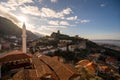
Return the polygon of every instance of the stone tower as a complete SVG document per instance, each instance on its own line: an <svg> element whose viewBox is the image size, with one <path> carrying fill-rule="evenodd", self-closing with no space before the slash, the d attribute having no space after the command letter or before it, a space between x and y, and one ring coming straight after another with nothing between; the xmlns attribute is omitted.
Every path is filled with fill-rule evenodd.
<svg viewBox="0 0 120 80"><path fill-rule="evenodd" d="M26 35L27 37L26 32L26 28L25 23L23 23L22 30L22 49L23 53L25 53L27 52L26 49L27 51L26 46Z"/></svg>
<svg viewBox="0 0 120 80"><path fill-rule="evenodd" d="M58 30L57 33L60 34L60 30Z"/></svg>

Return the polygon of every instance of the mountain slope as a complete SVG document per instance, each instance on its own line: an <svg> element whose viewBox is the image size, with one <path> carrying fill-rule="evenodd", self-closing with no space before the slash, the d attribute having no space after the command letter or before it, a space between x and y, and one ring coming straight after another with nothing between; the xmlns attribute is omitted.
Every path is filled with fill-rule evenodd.
<svg viewBox="0 0 120 80"><path fill-rule="evenodd" d="M22 31L22 29L20 28L15 24L11 21L5 18L1 17L0 18L0 36L11 35L18 36L16 37L21 37ZM27 38L30 39L34 39L38 37L30 31L27 30Z"/></svg>

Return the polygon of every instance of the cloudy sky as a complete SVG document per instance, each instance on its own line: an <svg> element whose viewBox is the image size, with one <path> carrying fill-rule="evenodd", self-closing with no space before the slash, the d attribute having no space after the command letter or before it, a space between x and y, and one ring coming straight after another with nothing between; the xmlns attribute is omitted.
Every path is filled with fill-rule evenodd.
<svg viewBox="0 0 120 80"><path fill-rule="evenodd" d="M49 35L53 32L57 32L58 29L59 31L60 29L61 33L67 34L72 36L77 35L78 35L85 38L92 39L120 39L120 0L0 0L0 16L6 17L7 18L11 20L20 27L22 26L22 22L20 20L22 15L26 20L26 25L27 29L33 31L31 32L41 33L39 34Z"/></svg>

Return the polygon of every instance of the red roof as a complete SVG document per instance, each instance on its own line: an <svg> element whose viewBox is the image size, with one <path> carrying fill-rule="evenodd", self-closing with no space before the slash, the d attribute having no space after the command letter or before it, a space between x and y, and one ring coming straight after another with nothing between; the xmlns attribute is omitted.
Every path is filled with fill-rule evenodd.
<svg viewBox="0 0 120 80"><path fill-rule="evenodd" d="M11 61L14 61L24 59L31 58L31 55L30 54L26 54L20 51L16 50L14 51L12 51L8 53L2 54L2 56L0 56L0 64Z"/></svg>
<svg viewBox="0 0 120 80"><path fill-rule="evenodd" d="M106 61L112 63L116 63L117 61L117 59L109 57L107 57Z"/></svg>
<svg viewBox="0 0 120 80"><path fill-rule="evenodd" d="M27 80L25 79L30 80L37 80L48 77L52 79L50 80L71 80L69 79L73 80L73 78L75 78L81 75L72 67L59 62L60 61L56 61L50 57L44 55L38 54L37 53L35 57L33 54L32 59L30 55L22 53L23 52L18 51L14 51L12 52L11 52L2 56L1 55L0 62L1 63L17 60L26 59L27 57L27 59L31 58L30 61L33 64L30 64L34 67L31 69L25 69L21 70L14 75L13 78L15 80L22 80L20 79Z"/></svg>
<svg viewBox="0 0 120 80"><path fill-rule="evenodd" d="M38 58L41 60L48 65L49 65L49 68L50 66L59 78L61 80L69 80L71 77L79 75L76 70L61 63L57 61L56 61L53 59L47 56L43 55L40 55L42 56Z"/></svg>

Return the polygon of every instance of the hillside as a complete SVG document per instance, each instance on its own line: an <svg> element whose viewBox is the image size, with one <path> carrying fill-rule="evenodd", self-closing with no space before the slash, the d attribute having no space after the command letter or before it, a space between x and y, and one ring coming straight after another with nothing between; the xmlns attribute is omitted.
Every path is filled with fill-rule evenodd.
<svg viewBox="0 0 120 80"><path fill-rule="evenodd" d="M104 55L113 57L117 59L119 59L120 55L119 52L120 54L120 52L109 48L105 48L105 47L87 39L86 39L79 37L75 37L64 34L61 34L58 30L57 34L56 32L54 32L49 36L44 37L37 39L32 43L36 43L36 49L41 46L42 48L39 49L41 52L44 45L45 50L47 50L47 46L54 46L51 48L55 49L59 48L59 50L57 50L51 55L51 51L50 54L47 55L51 56L61 56L67 60L65 61L70 61L72 60L76 62L77 61L81 59L84 59L91 54L99 53ZM74 51L70 51L70 46L74 47ZM83 48L79 49L81 48L78 47L82 45L83 47L85 43L85 46L87 47ZM70 41L71 42L66 42L66 41ZM64 41L63 43L60 41ZM66 49L65 47L67 47L67 51ZM52 40L49 39L52 38ZM63 49L64 47L64 50L61 50ZM48 53L50 51L49 49ZM59 47L62 47L62 49L61 48ZM38 51L37 49L36 51ZM75 56L74 54L75 52ZM81 45L78 45L79 44Z"/></svg>
<svg viewBox="0 0 120 80"><path fill-rule="evenodd" d="M0 36L11 35L18 36L16 37L21 37L22 31L22 29L20 28L15 24L11 21L3 17L0 17ZM27 35L28 39L34 39L38 37L30 31L27 30Z"/></svg>

